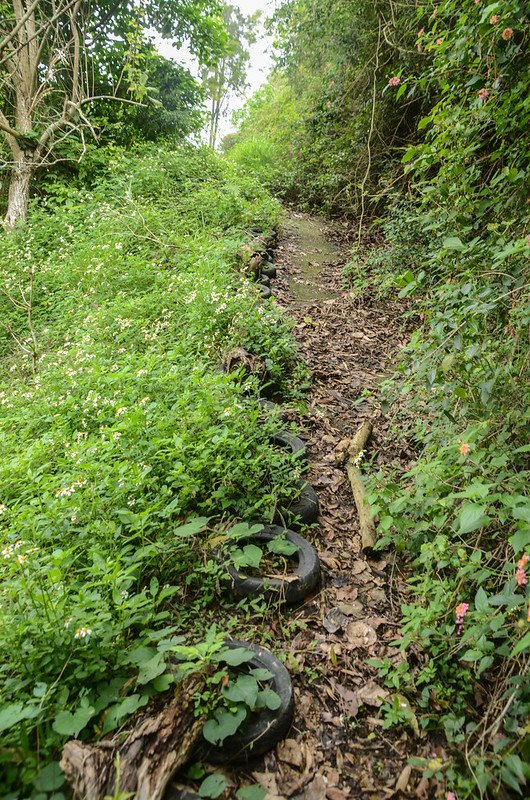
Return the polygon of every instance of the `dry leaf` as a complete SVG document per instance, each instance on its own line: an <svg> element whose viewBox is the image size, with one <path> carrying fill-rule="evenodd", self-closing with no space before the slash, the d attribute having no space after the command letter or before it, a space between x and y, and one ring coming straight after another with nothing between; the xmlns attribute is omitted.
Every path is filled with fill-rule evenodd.
<svg viewBox="0 0 530 800"><path fill-rule="evenodd" d="M377 635L374 629L363 621L355 621L348 624L345 631L346 637L349 643L355 647L360 647L367 648L374 644L377 640Z"/></svg>
<svg viewBox="0 0 530 800"><path fill-rule="evenodd" d="M402 771L396 783L395 788L396 791L406 791L410 778L412 772L412 768L410 765L406 765Z"/></svg>
<svg viewBox="0 0 530 800"><path fill-rule="evenodd" d="M297 767L301 767L304 762L304 755L298 742L293 739L286 739L278 743L277 748L277 756L279 761L282 761Z"/></svg>
<svg viewBox="0 0 530 800"><path fill-rule="evenodd" d="M317 774L300 797L300 800L326 800L326 795L327 783L324 777L319 772Z"/></svg>
<svg viewBox="0 0 530 800"><path fill-rule="evenodd" d="M382 688L374 681L370 681L358 689L356 693L359 701L367 705L377 707L381 707L383 700L389 695L388 691Z"/></svg>

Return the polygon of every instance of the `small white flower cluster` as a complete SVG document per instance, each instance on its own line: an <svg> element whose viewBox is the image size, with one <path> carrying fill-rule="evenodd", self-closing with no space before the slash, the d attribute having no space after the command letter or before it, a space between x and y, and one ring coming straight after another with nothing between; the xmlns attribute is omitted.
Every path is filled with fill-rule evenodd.
<svg viewBox="0 0 530 800"><path fill-rule="evenodd" d="M365 455L365 450L361 450L358 454L353 460L354 466L358 467L362 461Z"/></svg>
<svg viewBox="0 0 530 800"><path fill-rule="evenodd" d="M92 630L88 627L84 626L76 629L74 635L74 639L82 639L89 638L92 634Z"/></svg>
<svg viewBox="0 0 530 800"><path fill-rule="evenodd" d="M6 505L2 503L0 503L0 516L8 510Z"/></svg>
<svg viewBox="0 0 530 800"><path fill-rule="evenodd" d="M19 540L4 547L1 552L4 559L8 559L16 555L16 559L20 565L26 562L29 555L38 551L38 547L32 547L26 550L25 553L17 552L27 543L23 540Z"/></svg>
<svg viewBox="0 0 530 800"><path fill-rule="evenodd" d="M82 479L74 482L74 483L67 487L62 488L56 491L55 496L59 498L68 497L72 495L77 489L83 487L87 483L86 479Z"/></svg>

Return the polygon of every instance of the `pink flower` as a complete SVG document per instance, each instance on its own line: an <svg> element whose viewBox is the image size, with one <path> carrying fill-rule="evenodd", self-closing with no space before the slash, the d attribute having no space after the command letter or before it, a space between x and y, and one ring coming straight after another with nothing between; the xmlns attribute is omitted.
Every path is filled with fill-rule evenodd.
<svg viewBox="0 0 530 800"><path fill-rule="evenodd" d="M412 485L408 485L404 487L404 490L407 491L411 491L412 489Z"/></svg>
<svg viewBox="0 0 530 800"><path fill-rule="evenodd" d="M510 28L505 28L501 34L501 38L506 41L507 41L512 38L513 34L513 30Z"/></svg>
<svg viewBox="0 0 530 800"><path fill-rule="evenodd" d="M468 611L469 607L469 603L460 603L455 607L456 622L457 632L461 633L464 623L464 619Z"/></svg>
<svg viewBox="0 0 530 800"><path fill-rule="evenodd" d="M422 28L418 31L417 36L418 38L424 34L424 28Z"/></svg>
<svg viewBox="0 0 530 800"><path fill-rule="evenodd" d="M436 44L439 45L443 44L443 39L444 38L440 37L436 40Z"/></svg>
<svg viewBox="0 0 530 800"><path fill-rule="evenodd" d="M530 556L525 554L521 558L517 563L517 567L515 573L515 577L516 581L519 586L523 586L528 583L528 579L525 572L525 567L529 560L530 560Z"/></svg>
<svg viewBox="0 0 530 800"><path fill-rule="evenodd" d="M481 0L474 0L475 4L478 5L479 5Z"/></svg>
<svg viewBox="0 0 530 800"><path fill-rule="evenodd" d="M494 16L493 14L489 21L492 25L496 24L499 20L499 15L495 14Z"/></svg>
<svg viewBox="0 0 530 800"><path fill-rule="evenodd" d="M452 791L448 791L446 796L446 800L457 800L456 796ZM475 0L475 2L479 1L480 0Z"/></svg>
<svg viewBox="0 0 530 800"><path fill-rule="evenodd" d="M460 448L460 453L467 456L471 449L471 447L469 444L465 443L463 443Z"/></svg>
<svg viewBox="0 0 530 800"><path fill-rule="evenodd" d="M388 81L388 85L391 86L398 86L401 82L401 80L399 76L392 76Z"/></svg>
<svg viewBox="0 0 530 800"><path fill-rule="evenodd" d="M489 95L489 90L486 88L481 88L478 92L478 94L479 98L483 101L485 101Z"/></svg>

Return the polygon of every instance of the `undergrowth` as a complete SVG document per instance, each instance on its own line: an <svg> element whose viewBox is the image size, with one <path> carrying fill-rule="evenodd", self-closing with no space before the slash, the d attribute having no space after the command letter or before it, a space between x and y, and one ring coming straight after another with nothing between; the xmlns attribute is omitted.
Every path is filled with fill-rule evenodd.
<svg viewBox="0 0 530 800"><path fill-rule="evenodd" d="M64 777L55 763L67 737L92 738L113 730L173 681L166 656L184 639L199 640L211 621L221 572L209 552L234 520L269 521L278 502L290 498L300 469L291 457L269 445L278 424L273 415L261 416L254 379L227 375L218 368L224 352L242 345L264 361L271 376L280 384L293 369L296 353L289 323L275 304L261 301L257 287L239 270L237 253L253 229L277 227L280 206L237 166L226 164L209 151L183 147L177 150L145 149L132 154L109 148L107 167L91 175L91 189L50 183L45 202L34 207L27 227L0 238L0 366L0 534L2 538L0 624L0 713L2 788L9 798L63 798Z"/></svg>

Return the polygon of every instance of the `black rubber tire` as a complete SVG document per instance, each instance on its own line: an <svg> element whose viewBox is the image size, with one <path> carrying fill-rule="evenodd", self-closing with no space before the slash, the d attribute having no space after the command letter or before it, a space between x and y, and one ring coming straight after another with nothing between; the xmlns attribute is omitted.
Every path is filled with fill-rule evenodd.
<svg viewBox="0 0 530 800"><path fill-rule="evenodd" d="M318 586L320 581L320 563L318 555L314 547L303 537L293 531L280 526L267 526L262 531L249 537L250 541L259 543L270 541L279 535L285 535L287 540L298 547L298 551L294 557L299 562L288 577L290 580L278 578L268 580L258 577L249 577L241 574L233 564L228 565L228 572L231 578L234 591L241 597L246 597L258 595L278 599L290 605L300 602Z"/></svg>
<svg viewBox="0 0 530 800"><path fill-rule="evenodd" d="M261 270L262 276L266 276L271 279L272 279L276 278L277 274L277 270L275 266L274 265L270 265L270 266L262 268Z"/></svg>
<svg viewBox="0 0 530 800"><path fill-rule="evenodd" d="M311 485L303 480L296 481L301 490L299 498L288 507L276 511L273 518L273 523L277 525L284 525L288 524L291 527L297 528L312 524L317 521L319 512L319 503L317 494Z"/></svg>
<svg viewBox="0 0 530 800"><path fill-rule="evenodd" d="M294 694L289 672L276 656L260 646L237 640L229 640L225 644L232 649L243 647L254 652L254 657L245 666L252 669L265 668L275 675L269 686L280 696L281 704L275 712L267 709L252 715L244 726L232 736L225 740L222 746L209 745L206 741L200 748L200 759L213 764L243 764L271 750L288 732L292 723L294 712Z"/></svg>
<svg viewBox="0 0 530 800"><path fill-rule="evenodd" d="M265 412L276 413L278 418L282 421L287 421L289 415L278 404L271 401L261 396L258 400L259 404Z"/></svg>
<svg viewBox="0 0 530 800"><path fill-rule="evenodd" d="M200 795L192 789L180 789L169 784L163 796L163 800L201 800Z"/></svg>
<svg viewBox="0 0 530 800"><path fill-rule="evenodd" d="M288 431L279 431L271 436L271 443L275 446L289 451L300 460L307 461L307 456L306 445L299 437Z"/></svg>
<svg viewBox="0 0 530 800"><path fill-rule="evenodd" d="M267 286L263 285L260 286L261 292L261 296L263 299L267 299L271 297L272 295L271 289Z"/></svg>
<svg viewBox="0 0 530 800"><path fill-rule="evenodd" d="M270 278L266 275L261 275L258 280L258 284L259 283L263 286L270 288Z"/></svg>

